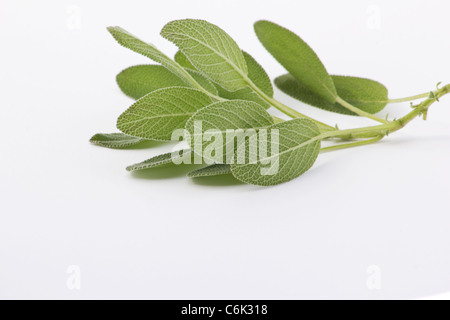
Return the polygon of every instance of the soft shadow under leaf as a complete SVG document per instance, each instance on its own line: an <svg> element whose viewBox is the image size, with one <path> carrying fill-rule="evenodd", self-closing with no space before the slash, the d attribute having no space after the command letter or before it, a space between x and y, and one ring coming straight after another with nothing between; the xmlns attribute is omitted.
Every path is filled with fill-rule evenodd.
<svg viewBox="0 0 450 320"><path fill-rule="evenodd" d="M194 184L204 186L214 186L218 187L223 186L231 186L244 185L244 183L235 178L234 177L234 176L230 174L225 174L227 175L214 176L204 177L192 178L191 180Z"/></svg>
<svg viewBox="0 0 450 320"><path fill-rule="evenodd" d="M171 179L176 178L185 177L190 171L198 169L202 167L199 165L168 165L160 167L137 171L132 172L131 174L133 178L142 179L154 180Z"/></svg>

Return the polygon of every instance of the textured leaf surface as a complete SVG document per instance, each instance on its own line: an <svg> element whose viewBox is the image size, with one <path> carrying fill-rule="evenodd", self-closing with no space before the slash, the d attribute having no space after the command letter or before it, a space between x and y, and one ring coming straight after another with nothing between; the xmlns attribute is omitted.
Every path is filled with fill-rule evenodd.
<svg viewBox="0 0 450 320"><path fill-rule="evenodd" d="M133 99L137 100L149 93L160 89L172 87L190 87L184 81L164 67L160 65L138 65L126 69L119 73L116 80L122 92ZM189 69L188 72L197 82L199 84L209 92L215 95L218 95L217 89L211 82L198 72Z"/></svg>
<svg viewBox="0 0 450 320"><path fill-rule="evenodd" d="M116 149L123 148L139 144L145 140L127 135L122 133L112 133L108 134L97 134L92 137L90 141L92 143L99 146Z"/></svg>
<svg viewBox="0 0 450 320"><path fill-rule="evenodd" d="M195 67L226 90L231 91L235 91L244 88L247 84L245 78L248 73L247 66L243 54L234 40L220 28L203 20L196 20L188 19L170 22L162 30L161 35L165 38L177 45Z"/></svg>
<svg viewBox="0 0 450 320"><path fill-rule="evenodd" d="M275 116L272 116L273 119L275 124L283 122L287 121L286 120L279 118Z"/></svg>
<svg viewBox="0 0 450 320"><path fill-rule="evenodd" d="M273 87L270 79L266 72L258 62L250 55L242 50L242 52L248 68L248 77L257 87L269 97L273 97ZM243 100L256 102L267 108L271 106L252 89L248 86L235 92L228 91L217 85L216 88L220 97L230 100ZM178 51L175 57L176 61L182 66L188 69L196 69L189 61L185 55L180 51Z"/></svg>
<svg viewBox="0 0 450 320"><path fill-rule="evenodd" d="M224 158L222 162L216 161L216 163L225 163L228 147L232 142L228 141L228 144L225 143L226 139L226 131L228 130L260 128L264 128L272 125L274 121L270 114L260 105L254 102L237 100L233 101L218 102L200 110L191 117L187 123L186 126L187 131L194 137L194 126L197 121L202 123L202 135L207 131L212 130L222 133L224 151L223 152ZM193 143L191 143L191 147L195 149ZM207 147L204 143L203 148Z"/></svg>
<svg viewBox="0 0 450 320"><path fill-rule="evenodd" d="M246 164L233 164L231 167L234 177L241 181L246 183L264 186L275 185L289 181L298 177L310 169L317 158L320 151L321 142L318 138L320 132L317 126L311 121L307 119L296 119L276 124L269 128L268 141L271 142L271 129L279 129L279 153L275 154L269 154L269 156L264 158L259 157L257 164L250 164L247 160ZM268 160L278 161L278 169L274 175L261 175L261 169L267 168L267 164L262 164ZM247 159L251 155L247 152ZM246 149L250 151L248 147Z"/></svg>
<svg viewBox="0 0 450 320"><path fill-rule="evenodd" d="M314 51L302 39L292 32L278 25L268 21L260 21L255 24L255 31L259 39L263 45L281 65L301 83L310 90L330 103L336 102L337 94L335 86L330 76L322 63Z"/></svg>
<svg viewBox="0 0 450 320"><path fill-rule="evenodd" d="M126 69L119 73L116 79L119 86L123 93L136 100L139 99L149 93L163 88L174 87L184 87L188 86L184 81L166 68L160 65L138 65Z"/></svg>
<svg viewBox="0 0 450 320"><path fill-rule="evenodd" d="M240 100L251 101L257 103L262 106L266 109L270 108L270 105L257 94L254 90L249 87L233 92L229 92L218 86L217 87L218 95L223 98L229 100Z"/></svg>
<svg viewBox="0 0 450 320"><path fill-rule="evenodd" d="M160 51L153 45L145 42L136 37L122 28L118 27L109 27L108 30L118 43L123 46L133 51L149 58L156 62L161 64L172 72L185 82L185 83L191 87L197 87L197 84L187 72L179 65Z"/></svg>
<svg viewBox="0 0 450 320"><path fill-rule="evenodd" d="M138 66L134 66L124 70L117 75L117 83L122 92L133 99L137 100L149 93L158 90L173 87L191 87L168 69L159 65L140 65ZM213 83L207 79L199 72L192 70L186 70L198 84L214 95L218 95L217 89Z"/></svg>
<svg viewBox="0 0 450 320"><path fill-rule="evenodd" d="M196 89L179 87L174 87L155 91L145 96L139 100L120 116L117 125L118 129L127 134L134 136L151 140L170 141L174 130L184 128L187 121L196 111L209 105L214 102L212 98L206 94Z"/></svg>
<svg viewBox="0 0 450 320"><path fill-rule="evenodd" d="M339 96L356 107L372 114L378 113L384 109L388 102L388 91L386 87L380 83L372 80L354 77L332 76L334 82ZM282 91L290 96L310 105L334 112L349 115L356 115L356 114L337 103L330 103L326 100L315 94L289 74L287 74L277 78L275 81L276 86Z"/></svg>
<svg viewBox="0 0 450 320"><path fill-rule="evenodd" d="M274 93L273 87L270 78L264 69L251 55L244 51L242 51L245 60L247 65L248 71L248 78L263 92L269 97L273 97Z"/></svg>
<svg viewBox="0 0 450 320"><path fill-rule="evenodd" d="M159 167L167 165L173 164L173 160L177 158L181 160L184 156L192 154L191 150L187 149L186 150L182 150L174 157L172 153L172 152L159 155L137 164L132 165L128 167L127 166L127 171L131 171L129 172L144 170L156 167Z"/></svg>
<svg viewBox="0 0 450 320"><path fill-rule="evenodd" d="M208 166L207 167L192 171L192 172L188 173L188 177L193 178L205 177L216 176L222 175L231 174L231 166L226 164L216 164Z"/></svg>
<svg viewBox="0 0 450 320"><path fill-rule="evenodd" d="M263 92L269 97L273 97L273 87L271 81L269 77L265 71L253 57L247 53L243 51L243 54L248 67L248 76L251 81ZM217 88L219 96L226 99L231 100L241 100L252 101L257 103L267 108L271 106L263 99L251 88L247 86L243 89L234 92L230 92L225 90L218 86Z"/></svg>
<svg viewBox="0 0 450 320"><path fill-rule="evenodd" d="M272 84L270 78L264 69L251 55L244 51L242 51L245 61L247 65L248 73L248 78L260 89L268 96L272 98L274 93ZM197 70L190 62L186 56L180 51L178 51L175 56L175 61L180 64L183 68Z"/></svg>
<svg viewBox="0 0 450 320"><path fill-rule="evenodd" d="M175 55L174 60L181 66L186 69L195 70L199 71L198 70L189 60L180 49Z"/></svg>
<svg viewBox="0 0 450 320"><path fill-rule="evenodd" d="M216 96L218 95L218 91L215 85L203 75L199 72L194 70L187 70L187 71L199 85L207 91Z"/></svg>
<svg viewBox="0 0 450 320"><path fill-rule="evenodd" d="M217 102L206 107L200 110L193 115L186 124L186 128L190 133L194 133L194 125L195 121L201 121L203 132L214 129L224 132L228 129L238 129L261 128L267 127L273 124L274 121L270 114L261 106L253 102L235 100L237 101L231 101Z"/></svg>

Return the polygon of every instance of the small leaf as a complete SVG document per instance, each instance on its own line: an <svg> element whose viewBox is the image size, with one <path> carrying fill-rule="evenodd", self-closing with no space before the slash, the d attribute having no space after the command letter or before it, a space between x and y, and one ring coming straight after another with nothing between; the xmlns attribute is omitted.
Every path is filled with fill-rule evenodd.
<svg viewBox="0 0 450 320"><path fill-rule="evenodd" d="M354 77L332 76L334 82L339 96L346 101L350 103L354 106L366 112L373 114L380 112L384 109L388 102L388 90L381 83L367 79ZM286 74L275 79L275 83L278 88L285 93L305 103L319 108L338 113L350 115L356 115L356 114L337 103L331 103L315 94L298 81L290 74Z"/></svg>
<svg viewBox="0 0 450 320"><path fill-rule="evenodd" d="M247 86L245 79L248 73L247 66L243 54L234 40L220 28L203 20L197 20L187 19L170 22L162 30L161 35L165 38L177 45L193 65L201 72L213 81L229 91L236 91Z"/></svg>
<svg viewBox="0 0 450 320"><path fill-rule="evenodd" d="M141 98L119 117L117 125L119 130L127 134L146 139L164 141L170 141L174 130L184 128L187 121L196 111L213 103L214 101L211 97L200 91L192 88L174 87L155 91Z"/></svg>
<svg viewBox="0 0 450 320"><path fill-rule="evenodd" d="M192 153L190 149L185 149L187 150L182 150L178 152L174 153L171 152L156 156L152 158L137 164L132 165L126 168L130 172L144 170L156 167L159 167L172 164L174 160L181 160L187 157L191 157L191 153Z"/></svg>
<svg viewBox="0 0 450 320"><path fill-rule="evenodd" d="M189 60L180 49L175 55L174 60L181 66L186 69L194 70L198 71L197 69Z"/></svg>
<svg viewBox="0 0 450 320"><path fill-rule="evenodd" d="M214 132L219 135L222 141L219 146L223 147L222 152L223 157L213 159L204 153L205 149L209 146L206 142L202 144L203 149L201 149L203 158L210 161L218 164L225 163L229 163L227 160L234 156L234 150L233 145L236 140L228 141L226 134L228 130L249 129L258 129L270 126L275 122L270 114L260 105L254 102L236 100L232 101L218 102L200 110L190 118L186 125L186 130L191 134L191 146L194 150L194 152L199 153L195 145L195 138L198 133L202 134L204 141L205 137L205 132ZM200 122L201 128L196 130L195 124Z"/></svg>
<svg viewBox="0 0 450 320"><path fill-rule="evenodd" d="M207 167L192 171L192 172L188 173L188 177L193 178L216 176L222 175L231 174L231 166L226 164L215 164L213 165L207 166Z"/></svg>
<svg viewBox="0 0 450 320"><path fill-rule="evenodd" d="M199 86L186 71L179 65L160 51L153 45L145 42L141 40L125 30L119 27L109 27L108 30L118 43L123 46L133 51L149 58L156 62L161 64L181 79L189 86L195 88Z"/></svg>
<svg viewBox="0 0 450 320"><path fill-rule="evenodd" d="M272 140L272 135L277 134L274 130L278 130L278 151L277 153L269 153L265 156L259 157L257 162L253 164L248 161L250 155L248 151L246 155L247 161L243 164L232 164L231 169L234 177L243 182L256 185L267 186L280 184L289 181L298 177L310 169L317 158L320 151L321 142L319 138L320 132L317 126L311 120L305 119L296 119L276 124L268 128L267 141L270 147L277 142ZM248 145L248 141L246 141L246 150L249 150ZM267 170L266 174L262 174L263 170ZM268 150L273 149L269 147Z"/></svg>
<svg viewBox="0 0 450 320"><path fill-rule="evenodd" d="M97 134L93 136L90 140L90 142L96 145L108 148L117 149L124 148L136 145L146 140L127 135L122 133L112 133L110 134Z"/></svg>
<svg viewBox="0 0 450 320"><path fill-rule="evenodd" d="M138 65L126 69L119 73L116 79L119 86L123 93L136 100L139 99L147 94L156 90L174 86L183 87L187 86L187 84L177 76L166 68L160 65Z"/></svg>
<svg viewBox="0 0 450 320"><path fill-rule="evenodd" d="M292 32L278 25L268 21L260 21L255 24L255 31L260 41L273 57L302 84L317 95L324 99L330 103L335 103L337 98L337 94L335 86L330 76L322 63L314 51L302 39Z"/></svg>
<svg viewBox="0 0 450 320"><path fill-rule="evenodd" d="M242 51L245 60L247 65L248 71L248 76L251 81L265 94L270 97L273 97L274 93L273 87L270 78L264 69L251 55L244 51Z"/></svg>

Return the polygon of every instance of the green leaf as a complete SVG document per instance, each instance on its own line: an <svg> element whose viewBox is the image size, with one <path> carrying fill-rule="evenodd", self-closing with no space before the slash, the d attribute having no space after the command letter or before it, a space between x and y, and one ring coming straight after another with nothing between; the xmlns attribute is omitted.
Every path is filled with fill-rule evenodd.
<svg viewBox="0 0 450 320"><path fill-rule="evenodd" d="M163 66L159 65L138 65L126 69L119 73L116 79L119 86L123 93L132 98L137 100L149 93L160 89L172 87L189 87L183 80ZM218 95L217 89L211 82L198 72L192 70L188 70L192 77L204 88L209 92L215 95Z"/></svg>
<svg viewBox="0 0 450 320"><path fill-rule="evenodd" d="M93 136L90 140L90 142L96 145L108 148L117 149L124 148L136 145L146 140L135 137L130 136L122 133L112 133L110 134L97 134Z"/></svg>
<svg viewBox="0 0 450 320"><path fill-rule="evenodd" d="M188 19L170 22L162 30L161 35L165 38L177 45L195 67L213 81L229 91L236 91L247 86L246 78L248 73L247 66L243 55L238 46L232 38L220 28L203 20L196 20Z"/></svg>
<svg viewBox="0 0 450 320"><path fill-rule="evenodd" d="M246 62L248 70L248 78L264 93L269 97L273 97L274 92L272 84L270 78L266 72L263 68L251 55L244 51L242 53ZM186 56L180 51L178 51L175 56L175 60L184 68L193 70L197 70L190 62ZM239 92L245 92L245 89L240 90L235 92L230 92L223 89L219 85L218 89L229 94L235 93L237 97ZM247 100L246 98L241 100ZM256 94L253 90L251 91Z"/></svg>
<svg viewBox="0 0 450 320"><path fill-rule="evenodd" d="M250 163L248 159L250 156L249 152L246 153L247 161L242 164L233 164L231 168L233 176L242 182L256 185L267 186L280 184L289 181L298 177L310 169L317 158L320 151L321 142L319 129L311 120L305 119L296 119L276 124L268 129L267 139L268 145L272 146L272 136L277 132L274 129L278 130L278 140L279 151L275 153L268 152L266 156L258 158L257 163ZM249 150L248 141L246 141L246 150ZM269 170L263 176L262 170ZM269 152L272 147L268 147Z"/></svg>
<svg viewBox="0 0 450 320"><path fill-rule="evenodd" d="M149 58L156 62L161 64L181 79L188 85L193 88L197 88L198 84L194 80L182 67L156 48L154 45L147 43L141 40L125 30L119 27L109 27L108 30L117 42L121 45L133 51Z"/></svg>
<svg viewBox="0 0 450 320"><path fill-rule="evenodd" d="M132 165L127 167L127 171L131 172L135 171L146 170L152 168L164 166L172 164L174 160L181 160L191 156L192 153L190 149L185 149L187 150L182 150L178 152L174 153L171 152L156 156L140 163Z"/></svg>
<svg viewBox="0 0 450 320"><path fill-rule="evenodd" d="M193 178L205 177L216 176L222 175L231 174L231 166L226 164L216 164L208 166L207 167L192 171L192 172L188 173L188 177Z"/></svg>
<svg viewBox="0 0 450 320"><path fill-rule="evenodd" d="M243 54L248 67L248 78L263 92L269 97L273 97L273 87L269 77L265 71L253 57L246 52L242 51ZM221 97L230 100L243 100L255 102L263 106L267 109L271 106L251 88L249 86L234 92L227 91L220 86L216 85L217 94ZM178 51L175 58L178 63L189 70L195 68L181 51Z"/></svg>
<svg viewBox="0 0 450 320"><path fill-rule="evenodd" d="M275 124L285 122L286 120L279 118L275 116L272 116L273 119Z"/></svg>
<svg viewBox="0 0 450 320"><path fill-rule="evenodd" d="M210 93L216 96L218 95L218 91L215 85L209 80L199 72L194 70L187 70L187 71L193 78L198 84Z"/></svg>
<svg viewBox="0 0 450 320"><path fill-rule="evenodd" d="M166 68L160 65L139 65L137 66L133 66L124 70L118 74L116 79L119 86L123 93L136 100L139 99L149 93L164 88L177 86L186 88L187 84L177 76Z"/></svg>
<svg viewBox="0 0 450 320"><path fill-rule="evenodd" d="M248 78L266 95L273 98L274 92L273 87L270 78L264 69L251 55L244 51L242 51L245 60L247 65L248 71Z"/></svg>
<svg viewBox="0 0 450 320"><path fill-rule="evenodd" d="M252 56L243 51L244 57L248 66L248 75L250 80L263 92L269 97L273 97L273 87L269 77L265 71ZM269 104L264 100L251 88L247 86L243 89L234 92L230 92L225 90L219 86L217 86L218 93L220 97L230 100L241 100L252 101L257 103L265 107L266 109L270 108L270 104Z"/></svg>
<svg viewBox="0 0 450 320"><path fill-rule="evenodd" d="M197 69L189 60L180 49L175 55L174 60L181 66L186 69L194 70L198 71Z"/></svg>
<svg viewBox="0 0 450 320"><path fill-rule="evenodd" d="M315 52L302 39L292 32L278 25L268 21L260 21L255 24L255 31L259 39L263 45L281 65L293 75L297 80L314 93L330 103L335 103L337 98L337 93L333 81Z"/></svg>
<svg viewBox="0 0 450 320"><path fill-rule="evenodd" d="M228 160L234 156L234 150L233 145L236 140L227 141L227 130L248 129L258 129L267 127L272 125L274 121L270 114L260 105L255 102L236 100L232 101L218 102L200 110L191 117L186 125L186 130L190 133L192 141L188 141L196 154L200 150L204 159L218 164L230 162ZM204 141L206 136L206 131L213 132L220 136L222 143L220 143L215 140L222 149L223 158L213 158L204 153L210 144L202 143L202 149L196 146L195 139L197 134L201 133ZM196 130L195 123L201 123L202 127Z"/></svg>
<svg viewBox="0 0 450 320"><path fill-rule="evenodd" d="M263 93L270 97L273 97L273 87L270 78L260 64L249 54L244 51L241 51L248 67L248 77ZM249 86L234 92L227 91L220 86L216 85L217 93L219 96L228 100L243 100L255 102L267 108L271 106L251 88ZM175 59L180 65L189 70L196 69L189 61L187 57L179 50L175 56Z"/></svg>
<svg viewBox="0 0 450 320"><path fill-rule="evenodd" d="M174 130L184 128L187 121L196 111L213 103L214 101L211 97L201 91L192 88L174 87L155 91L141 98L119 117L117 125L118 129L127 134L145 139L161 141L170 141Z"/></svg>
<svg viewBox="0 0 450 320"><path fill-rule="evenodd" d="M266 109L270 108L270 105L257 94L254 90L249 87L233 92L230 92L225 90L219 86L217 86L218 95L223 98L229 100L242 100L255 102L262 106Z"/></svg>
<svg viewBox="0 0 450 320"><path fill-rule="evenodd" d="M386 87L380 83L372 80L354 77L331 76L336 86L337 92L340 97L354 106L366 112L373 114L380 112L384 109L388 102L388 91ZM315 94L298 81L290 74L286 74L275 79L275 83L278 88L285 93L307 104L333 112L350 115L356 115L356 114L337 103L330 103L326 100Z"/></svg>

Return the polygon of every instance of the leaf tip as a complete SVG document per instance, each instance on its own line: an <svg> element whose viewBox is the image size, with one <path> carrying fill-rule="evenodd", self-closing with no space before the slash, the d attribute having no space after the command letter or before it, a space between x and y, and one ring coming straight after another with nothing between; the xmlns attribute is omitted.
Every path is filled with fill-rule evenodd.
<svg viewBox="0 0 450 320"><path fill-rule="evenodd" d="M92 136L89 140L90 143L95 144L96 144L97 140L98 140L99 134L96 134Z"/></svg>
<svg viewBox="0 0 450 320"><path fill-rule="evenodd" d="M263 20L259 20L254 23L254 27L257 28L264 25L264 24L271 23L270 21L262 19Z"/></svg>
<svg viewBox="0 0 450 320"><path fill-rule="evenodd" d="M121 29L123 30L123 29L117 26L109 26L106 28L109 33L114 36L117 32L118 31Z"/></svg>
<svg viewBox="0 0 450 320"><path fill-rule="evenodd" d="M186 175L187 177L192 179L197 178L196 173L197 172L194 171L190 172Z"/></svg>

